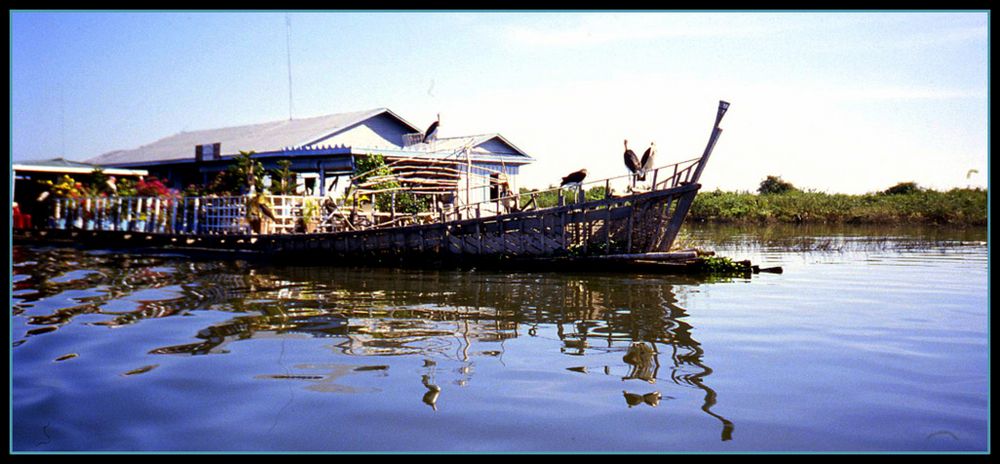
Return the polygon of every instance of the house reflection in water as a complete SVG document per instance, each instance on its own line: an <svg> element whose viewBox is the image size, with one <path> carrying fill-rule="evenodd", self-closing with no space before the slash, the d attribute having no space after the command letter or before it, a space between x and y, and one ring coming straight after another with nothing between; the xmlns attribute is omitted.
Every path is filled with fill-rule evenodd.
<svg viewBox="0 0 1000 464"><path fill-rule="evenodd" d="M713 370L702 362L704 352L693 336L678 297L703 282L682 277L657 277L468 272L304 267L265 268L240 262L190 262L161 258L82 254L74 257L38 257L35 264L18 270L30 278L19 280L40 294L18 296L25 302L72 288L105 288L105 293L77 306L31 317L30 324L51 326L65 323L78 314L104 314L108 318L91 324L116 326L208 309L233 313L233 318L198 330L196 342L153 349L150 353L201 355L227 352L226 346L234 341L297 334L330 339L332 348L348 356L419 356L425 361L418 378L425 389L422 401L436 411L442 391L433 359L448 359L461 364L454 384L462 385L473 376L472 359L477 356L502 356L501 350L476 350L476 344L536 336L543 330L556 333L560 353L585 359L589 354L618 353L621 364L602 368L606 375L626 369L623 380L638 379L650 388L623 394L626 407L657 406L663 398L659 381L704 391L702 410L722 423L722 440L732 439L733 423L712 411L718 396L705 382ZM104 303L145 289L169 287L173 290L166 299L139 301L133 311L106 311ZM326 366L332 368L324 375L291 376L287 378L322 383L312 389L340 392L333 380L343 375L387 366ZM61 280L60 262L74 262L98 271L77 279ZM572 369L587 374L586 366Z"/></svg>

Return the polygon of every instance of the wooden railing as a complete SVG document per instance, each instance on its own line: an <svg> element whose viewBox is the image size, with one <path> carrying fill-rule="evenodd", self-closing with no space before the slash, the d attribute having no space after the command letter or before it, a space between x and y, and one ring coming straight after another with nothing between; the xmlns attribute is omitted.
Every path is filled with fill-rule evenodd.
<svg viewBox="0 0 1000 464"><path fill-rule="evenodd" d="M130 197L112 196L106 197L62 198L53 200L52 211L48 226L57 229L70 229L179 234L246 234L252 232L247 216L247 196L204 197ZM305 214L307 203L313 202L318 214L321 200L311 197L266 195L266 204L276 218L264 221L264 229L260 232L283 234L304 231L300 221Z"/></svg>
<svg viewBox="0 0 1000 464"><path fill-rule="evenodd" d="M579 189L572 189L579 197L569 199L564 195L569 189L565 187L556 187L544 190L521 193L514 193L494 199L458 206L446 211L441 211L439 221L458 220L491 216L540 208L537 204L538 198L549 192L557 192L557 204L549 207L565 206L569 202L577 203L583 202L587 188L604 186L604 199L610 198L618 192L625 195L675 188L693 182L694 174L698 169L703 157L699 157L651 169L646 174L646 181L635 181L636 175L630 174L583 182Z"/></svg>

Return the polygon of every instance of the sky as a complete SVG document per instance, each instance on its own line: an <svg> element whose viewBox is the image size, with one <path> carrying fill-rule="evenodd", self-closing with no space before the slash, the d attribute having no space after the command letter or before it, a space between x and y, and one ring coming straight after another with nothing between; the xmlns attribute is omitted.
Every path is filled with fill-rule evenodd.
<svg viewBox="0 0 1000 464"><path fill-rule="evenodd" d="M59 157L81 161L113 150L134 148L176 133L386 107L421 128L441 114L440 137L498 132L538 161L521 169L520 186L544 188L571 171L586 167L593 179L624 175L623 139L639 154L655 140L658 165L699 157L707 144L719 99L731 102L718 144L701 179L703 188L753 192L766 176L777 175L799 188L832 193L867 193L910 180L930 189L988 186L989 13L985 11L927 12L725 12L625 11L255 12L54 12L10 11L11 162Z"/></svg>

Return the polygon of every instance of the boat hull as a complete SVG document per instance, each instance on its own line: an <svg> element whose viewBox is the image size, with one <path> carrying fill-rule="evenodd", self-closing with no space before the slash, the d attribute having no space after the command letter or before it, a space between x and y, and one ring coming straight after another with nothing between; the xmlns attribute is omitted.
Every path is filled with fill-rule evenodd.
<svg viewBox="0 0 1000 464"><path fill-rule="evenodd" d="M308 264L395 262L430 262L515 261L568 256L580 257L627 253L641 253L669 251L700 185L688 184L673 188L556 207L495 216L421 225L328 233L296 234L185 234L71 230L28 230L15 233L15 242L65 242L89 247L170 250L208 254L239 255L277 261L291 261Z"/></svg>

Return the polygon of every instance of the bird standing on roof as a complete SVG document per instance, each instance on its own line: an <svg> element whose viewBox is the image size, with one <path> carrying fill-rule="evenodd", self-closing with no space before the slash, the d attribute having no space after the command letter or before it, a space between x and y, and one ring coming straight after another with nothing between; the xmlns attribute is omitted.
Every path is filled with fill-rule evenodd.
<svg viewBox="0 0 1000 464"><path fill-rule="evenodd" d="M635 177L637 172L640 167L640 163L638 158L636 154L632 150L628 148L628 144L627 140L624 140L625 151L624 154L624 160L625 164L631 175L631 180L634 185Z"/></svg>
<svg viewBox="0 0 1000 464"><path fill-rule="evenodd" d="M428 143L429 141L436 140L439 127L440 127L440 115L438 112L437 116L437 120L431 124L425 132L425 135L423 139L423 143Z"/></svg>
<svg viewBox="0 0 1000 464"><path fill-rule="evenodd" d="M641 160L639 176L638 177L640 181L645 181L646 174L653 168L654 164L654 160L656 152L655 143L651 141L650 147L645 151Z"/></svg>

